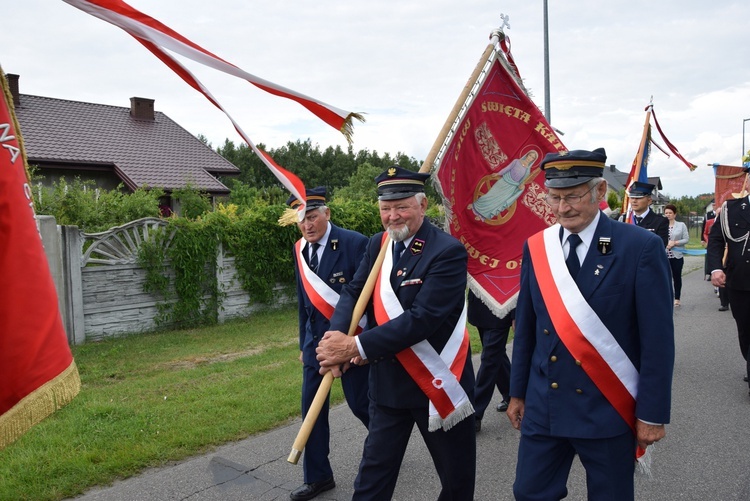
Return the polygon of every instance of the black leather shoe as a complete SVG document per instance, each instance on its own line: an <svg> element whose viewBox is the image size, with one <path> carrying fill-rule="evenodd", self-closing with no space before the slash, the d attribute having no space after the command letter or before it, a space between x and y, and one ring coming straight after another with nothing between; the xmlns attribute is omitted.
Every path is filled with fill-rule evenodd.
<svg viewBox="0 0 750 501"><path fill-rule="evenodd" d="M508 407L508 402L504 400L499 404L498 404L496 408L498 412L503 412L507 411Z"/></svg>
<svg viewBox="0 0 750 501"><path fill-rule="evenodd" d="M333 477L320 482L316 482L308 484L304 484L290 493L290 499L296 501L303 501L313 499L321 493L333 489L336 485Z"/></svg>
<svg viewBox="0 0 750 501"><path fill-rule="evenodd" d="M729 307L727 306L723 306L723 305L718 308L718 311L728 311L729 309Z"/></svg>

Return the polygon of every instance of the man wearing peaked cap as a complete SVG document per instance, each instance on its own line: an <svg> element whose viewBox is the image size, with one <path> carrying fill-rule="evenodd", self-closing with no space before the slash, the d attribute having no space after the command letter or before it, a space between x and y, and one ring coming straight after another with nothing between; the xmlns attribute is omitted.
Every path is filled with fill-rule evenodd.
<svg viewBox="0 0 750 501"><path fill-rule="evenodd" d="M652 195L655 185L642 182L632 182L628 190L628 197L630 200L630 205L633 210L632 218L631 222L638 226L654 233L662 239L666 248L669 238L669 221L663 216L654 212L650 207L652 200Z"/></svg>
<svg viewBox="0 0 750 501"><path fill-rule="evenodd" d="M367 238L359 233L341 228L330 222L330 211L326 204L326 190L324 186L306 190L307 201L304 219L297 224L302 236L293 249L298 302L300 359L303 365L302 400L302 414L306 415L321 383L320 367L316 359L315 349L330 325L328 315L337 302L342 287L352 279L366 248ZM291 500L308 500L327 490L335 487L332 468L328 458L330 434L329 423L329 404L326 399L305 446L303 466L304 483L290 494ZM355 367L345 373L341 380L346 400L353 413L367 427L369 423L368 408L368 366ZM301 202L292 195L287 202L295 217Z"/></svg>
<svg viewBox="0 0 750 501"><path fill-rule="evenodd" d="M439 499L474 500L476 456L473 405L474 374L463 315L467 277L467 251L460 242L425 219L427 204L424 185L429 175L392 166L376 178L381 220L385 231L371 237L365 256L352 282L344 289L331 321L331 328L318 347L318 358L323 369L336 371L339 365L353 357L365 359L370 363L370 427L354 488L353 500L386 500L392 498L400 467L415 423L432 456L442 487ZM356 303L379 254L386 233L394 243L386 248L383 266L377 271L379 286L370 301L378 325L360 334L354 339L345 336Z"/></svg>
<svg viewBox="0 0 750 501"><path fill-rule="evenodd" d="M671 273L662 241L654 235L605 216L598 207L608 188L602 176L607 156L603 149L548 154L543 162L548 192L545 198L558 223L530 237L523 248L520 289L517 301L508 416L513 427L521 431L514 491L517 500L561 499L567 496L566 480L574 457L578 456L587 472L588 499L633 500L636 445L645 448L665 436L665 425L670 419L671 384L674 355Z"/></svg>

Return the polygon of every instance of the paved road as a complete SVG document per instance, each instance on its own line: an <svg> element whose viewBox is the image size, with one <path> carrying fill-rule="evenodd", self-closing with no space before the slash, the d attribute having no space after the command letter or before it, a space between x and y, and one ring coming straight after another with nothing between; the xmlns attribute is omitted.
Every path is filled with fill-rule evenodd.
<svg viewBox="0 0 750 501"><path fill-rule="evenodd" d="M717 312L719 304L709 283L703 281L702 257L688 256L686 260L682 304L675 312L677 354L674 379L672 423L667 427L667 436L654 450L653 478L636 477L636 499L652 501L695 500L750 500L750 399L747 386L742 380L744 361L740 356L731 312ZM300 424L296 421L273 431L221 447L208 454L165 467L155 469L105 488L95 489L78 498L85 501L186 500L196 501L283 500L302 482L301 465L292 465L286 461ZM518 436L504 416L489 409L485 416L481 433L477 437L477 500L511 500ZM315 499L323 500L349 500L366 432L345 406L338 406L331 411L332 425L331 460L338 486ZM416 433L406 454L394 500L435 500L439 491L439 484L429 457ZM584 471L576 461L569 482L569 500L585 499Z"/></svg>

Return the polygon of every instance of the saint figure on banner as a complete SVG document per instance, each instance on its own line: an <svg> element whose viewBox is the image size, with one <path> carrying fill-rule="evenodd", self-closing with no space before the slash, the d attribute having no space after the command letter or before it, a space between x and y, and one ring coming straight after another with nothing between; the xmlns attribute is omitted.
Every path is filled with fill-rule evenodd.
<svg viewBox="0 0 750 501"><path fill-rule="evenodd" d="M509 209L524 191L525 182L529 177L533 165L540 158L540 154L536 149L532 148L521 157L516 159L496 173L482 177L475 191L475 201L468 206L481 221L488 222L502 212ZM496 179L486 192L482 194L482 188L487 186Z"/></svg>

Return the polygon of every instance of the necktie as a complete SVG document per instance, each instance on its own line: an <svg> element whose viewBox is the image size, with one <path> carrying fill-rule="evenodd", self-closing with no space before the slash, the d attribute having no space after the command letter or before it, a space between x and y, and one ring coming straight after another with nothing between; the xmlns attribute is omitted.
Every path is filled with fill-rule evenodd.
<svg viewBox="0 0 750 501"><path fill-rule="evenodd" d="M577 255L576 248L582 241L580 237L576 234L572 234L568 237L569 249L569 253L566 259L566 265L572 277L575 279L580 269L580 263Z"/></svg>
<svg viewBox="0 0 750 501"><path fill-rule="evenodd" d="M640 225L643 219L643 217L641 216L635 216L636 224L639 225Z"/></svg>
<svg viewBox="0 0 750 501"><path fill-rule="evenodd" d="M312 254L310 258L310 267L312 271L316 273L319 264L318 253L317 251L321 244L317 243L313 243L311 247L312 251Z"/></svg>
<svg viewBox="0 0 750 501"><path fill-rule="evenodd" d="M398 261L405 249L405 245L403 241L399 241L395 243L394 249L393 262L395 263Z"/></svg>

